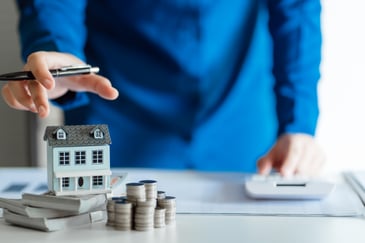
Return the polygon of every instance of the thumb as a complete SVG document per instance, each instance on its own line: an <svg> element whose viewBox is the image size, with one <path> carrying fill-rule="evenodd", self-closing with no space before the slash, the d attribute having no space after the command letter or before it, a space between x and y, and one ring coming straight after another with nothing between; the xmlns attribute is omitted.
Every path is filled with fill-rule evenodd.
<svg viewBox="0 0 365 243"><path fill-rule="evenodd" d="M260 158L257 163L258 171L259 174L265 175L269 174L273 167L273 159L270 153Z"/></svg>

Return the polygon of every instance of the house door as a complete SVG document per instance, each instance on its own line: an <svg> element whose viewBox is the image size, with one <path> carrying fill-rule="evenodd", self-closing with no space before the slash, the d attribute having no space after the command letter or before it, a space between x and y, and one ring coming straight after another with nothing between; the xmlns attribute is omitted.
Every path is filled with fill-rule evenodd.
<svg viewBox="0 0 365 243"><path fill-rule="evenodd" d="M89 181L87 177L78 177L76 182L77 184L77 186L78 190L89 189Z"/></svg>

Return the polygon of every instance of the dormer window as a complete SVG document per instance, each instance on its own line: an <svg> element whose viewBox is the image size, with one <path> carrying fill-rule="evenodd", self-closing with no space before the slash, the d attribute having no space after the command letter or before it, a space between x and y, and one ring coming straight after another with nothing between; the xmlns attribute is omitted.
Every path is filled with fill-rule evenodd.
<svg viewBox="0 0 365 243"><path fill-rule="evenodd" d="M62 129L61 128L57 130L56 135L56 139L59 140L66 140L66 132Z"/></svg>
<svg viewBox="0 0 365 243"><path fill-rule="evenodd" d="M93 135L94 133L94 138L97 139L103 139L104 137L104 135L102 131L98 128L96 130L95 128Z"/></svg>

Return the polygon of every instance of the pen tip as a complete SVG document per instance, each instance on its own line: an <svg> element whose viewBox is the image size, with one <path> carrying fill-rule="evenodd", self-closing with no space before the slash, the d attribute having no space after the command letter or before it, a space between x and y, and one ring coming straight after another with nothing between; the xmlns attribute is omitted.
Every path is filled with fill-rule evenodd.
<svg viewBox="0 0 365 243"><path fill-rule="evenodd" d="M100 67L91 67L90 70L91 73L98 73L100 69L98 68Z"/></svg>

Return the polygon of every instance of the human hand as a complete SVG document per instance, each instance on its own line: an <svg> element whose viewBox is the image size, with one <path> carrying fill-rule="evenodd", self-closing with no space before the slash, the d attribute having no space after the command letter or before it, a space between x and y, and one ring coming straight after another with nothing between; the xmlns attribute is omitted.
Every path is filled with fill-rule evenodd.
<svg viewBox="0 0 365 243"><path fill-rule="evenodd" d="M269 152L258 160L258 173L266 175L274 168L275 170L284 176L290 176L294 174L305 175L314 175L319 173L325 161L324 153L312 136L305 134L284 134L278 138L276 143Z"/></svg>
<svg viewBox="0 0 365 243"><path fill-rule="evenodd" d="M118 91L113 87L108 79L99 75L93 74L70 76L54 79L49 70L65 66L85 64L85 63L76 57L70 54L54 52L35 52L28 56L27 62L24 67L24 70L31 71L36 78L36 80L28 80L13 82L15 81L9 82L2 87L2 95L6 103L12 108L20 110L27 110L36 113L43 118L48 116L49 112L49 99L54 99L60 97L70 91L80 92L83 91L95 93L105 99L112 100L116 99L118 96Z"/></svg>

